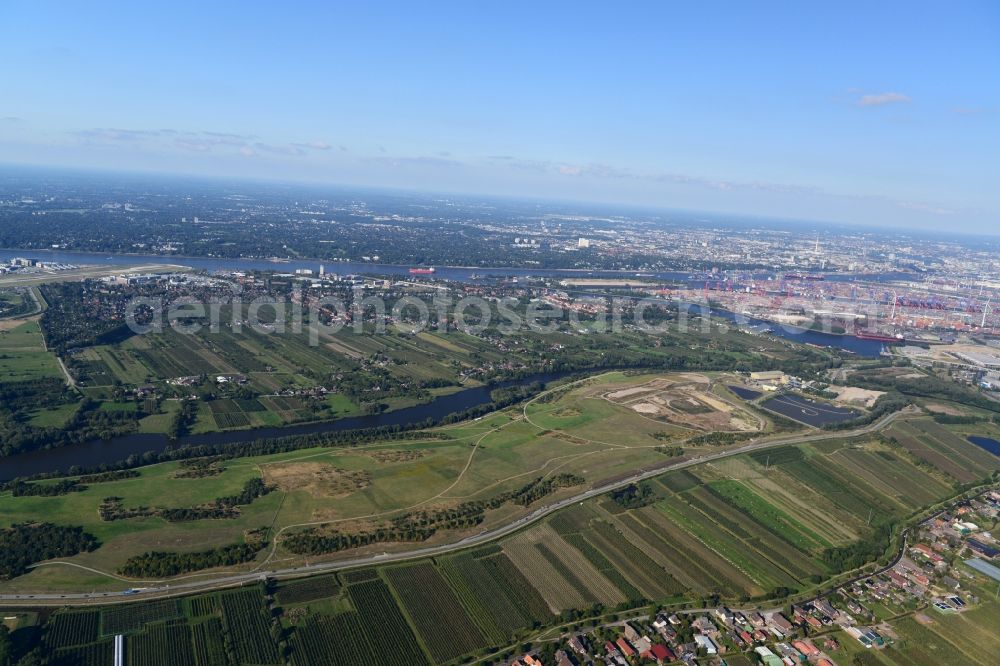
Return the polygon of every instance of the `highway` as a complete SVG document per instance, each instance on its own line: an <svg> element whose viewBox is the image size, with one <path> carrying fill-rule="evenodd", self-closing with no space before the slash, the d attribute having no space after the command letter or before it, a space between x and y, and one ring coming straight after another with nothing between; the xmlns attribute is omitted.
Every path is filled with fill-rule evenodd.
<svg viewBox="0 0 1000 666"><path fill-rule="evenodd" d="M354 568L442 555L455 551L480 545L508 535L526 527L561 509L625 486L674 470L704 464L753 451L832 438L848 438L872 433L885 427L898 418L913 414L910 407L863 427L848 431L817 431L810 434L792 435L748 444L716 453L641 469L631 476L611 481L533 511L505 525L464 538L456 542L424 547L397 553L383 553L348 559L304 565L299 567L239 573L221 574L216 577L171 584L167 581L157 582L150 587L131 587L118 591L58 594L0 594L0 607L77 605L121 603L184 595L244 585L268 578L294 578ZM74 566L73 562L56 562L43 563L37 566Z"/></svg>

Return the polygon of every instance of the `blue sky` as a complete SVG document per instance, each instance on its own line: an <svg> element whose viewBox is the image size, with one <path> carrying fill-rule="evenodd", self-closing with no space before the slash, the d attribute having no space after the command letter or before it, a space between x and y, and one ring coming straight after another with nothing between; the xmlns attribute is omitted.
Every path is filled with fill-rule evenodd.
<svg viewBox="0 0 1000 666"><path fill-rule="evenodd" d="M344 3L334 2L65 2L6 0L0 4L0 162L162 171L611 202L870 224L998 232L1000 217L1000 2L566 2Z"/></svg>

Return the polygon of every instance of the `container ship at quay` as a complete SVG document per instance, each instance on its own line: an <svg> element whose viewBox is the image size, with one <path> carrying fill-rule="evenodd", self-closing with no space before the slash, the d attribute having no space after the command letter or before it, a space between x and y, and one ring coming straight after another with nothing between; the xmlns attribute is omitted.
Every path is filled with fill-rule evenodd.
<svg viewBox="0 0 1000 666"><path fill-rule="evenodd" d="M904 344L906 341L903 336L897 336L866 332L862 331L855 332L855 337L862 340L866 340L897 344Z"/></svg>

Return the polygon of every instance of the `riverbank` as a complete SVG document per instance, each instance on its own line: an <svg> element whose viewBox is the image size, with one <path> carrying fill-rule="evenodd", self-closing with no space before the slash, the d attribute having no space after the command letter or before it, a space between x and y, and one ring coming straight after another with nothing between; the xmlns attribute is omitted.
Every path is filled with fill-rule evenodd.
<svg viewBox="0 0 1000 666"><path fill-rule="evenodd" d="M162 434L140 433L41 450L0 458L0 481L38 476L66 473L71 469L93 470L102 466L121 466L132 457L163 453L169 449L214 449L237 444L332 433L402 430L438 424L449 418L494 404L491 394L494 390L537 383L542 386L573 375L584 374L588 371L566 371L557 373L539 373L521 378L466 389L438 397L428 402L383 413L287 426L206 433L187 436L174 441ZM607 369L589 371L602 373Z"/></svg>

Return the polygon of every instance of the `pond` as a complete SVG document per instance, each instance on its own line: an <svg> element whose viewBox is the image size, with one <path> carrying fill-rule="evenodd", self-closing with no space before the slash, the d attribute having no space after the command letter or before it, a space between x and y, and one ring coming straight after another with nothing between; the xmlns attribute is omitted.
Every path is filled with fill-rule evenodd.
<svg viewBox="0 0 1000 666"><path fill-rule="evenodd" d="M984 449L995 455L1000 456L1000 441L987 437L982 436L970 435L967 440L979 447Z"/></svg>
<svg viewBox="0 0 1000 666"><path fill-rule="evenodd" d="M753 400L764 394L762 392L749 389L748 388L734 385L729 385L727 388L740 398L747 401Z"/></svg>
<svg viewBox="0 0 1000 666"><path fill-rule="evenodd" d="M844 422L857 418L861 414L854 410L836 406L823 402L811 400L800 396L788 394L774 397L762 403L763 407L778 414L813 427L821 427L828 424Z"/></svg>

